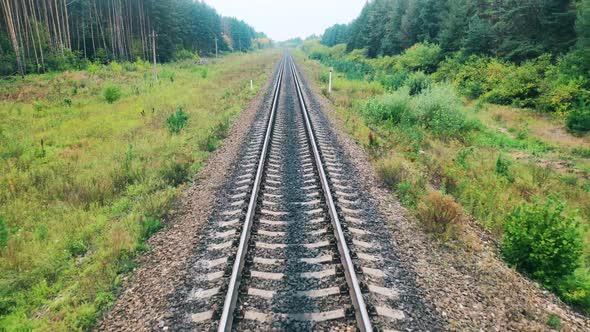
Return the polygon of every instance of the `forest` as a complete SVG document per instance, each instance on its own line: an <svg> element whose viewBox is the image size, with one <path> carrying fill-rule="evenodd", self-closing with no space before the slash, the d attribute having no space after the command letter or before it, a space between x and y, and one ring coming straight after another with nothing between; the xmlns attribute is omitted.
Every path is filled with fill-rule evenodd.
<svg viewBox="0 0 590 332"><path fill-rule="evenodd" d="M566 53L574 47L579 40L580 47L588 47L590 33L587 9L576 21L578 7L582 13L584 7L588 8L588 1L556 0L530 0L526 1L512 0L382 0L367 2L359 17L350 24L338 24L327 30L322 37L323 45L332 46L342 43L347 43L347 51L366 48L370 57L398 54L419 42L438 43L446 54L461 50L469 54L487 55L518 62L534 58L546 53L557 55Z"/></svg>
<svg viewBox="0 0 590 332"><path fill-rule="evenodd" d="M191 52L200 55L210 55L218 52L250 50L255 38L267 38L239 19L220 16L215 9L200 1L182 0L1 0L0 31L0 75L39 73L70 68L82 69L90 60L105 64L111 61L134 61L138 59L151 59L154 45L152 38L154 31L156 35L155 45L158 61L166 62L189 56Z"/></svg>
<svg viewBox="0 0 590 332"><path fill-rule="evenodd" d="M565 120L570 132L582 133L590 130L590 0L531 0L527 1L505 0L444 0L375 0L367 3L358 17L349 24L338 24L326 30L321 39L321 44L330 47L343 44L347 53L354 54L350 58L360 55L366 59L381 59L381 69L390 69L396 61L394 57L408 51L421 59L411 59L409 69L427 74L437 73L433 78L452 82L464 96L503 105L512 105L529 108L555 115ZM357 57L355 64L350 64L360 76L368 74L375 80L375 66ZM403 71L397 71L393 80L408 75ZM392 79L391 75L380 79Z"/></svg>

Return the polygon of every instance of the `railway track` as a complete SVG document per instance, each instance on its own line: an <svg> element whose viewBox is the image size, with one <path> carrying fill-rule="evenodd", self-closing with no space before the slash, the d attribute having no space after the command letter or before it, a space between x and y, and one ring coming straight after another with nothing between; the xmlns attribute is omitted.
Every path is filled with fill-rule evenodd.
<svg viewBox="0 0 590 332"><path fill-rule="evenodd" d="M221 208L205 229L195 262L191 268L192 279L183 306L190 313L185 317L179 317L173 325L178 329L231 331L236 330L361 330L408 328L407 317L400 292L394 284L401 277L390 271L394 266L380 246L388 240L379 233L383 226L372 220L364 208L365 203L340 160L339 151L331 144L329 132L317 113L309 110L305 91L293 59L286 54L278 66L267 111L256 120L234 174L228 175L232 180L220 204Z"/></svg>

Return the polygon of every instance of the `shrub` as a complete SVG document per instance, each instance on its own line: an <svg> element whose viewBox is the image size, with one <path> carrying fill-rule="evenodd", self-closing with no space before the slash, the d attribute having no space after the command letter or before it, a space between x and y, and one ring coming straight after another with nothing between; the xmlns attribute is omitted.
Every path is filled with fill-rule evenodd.
<svg viewBox="0 0 590 332"><path fill-rule="evenodd" d="M408 179L410 175L410 171L411 167L402 157L389 157L391 158L386 158L379 161L376 168L378 177L390 188L395 188L399 183Z"/></svg>
<svg viewBox="0 0 590 332"><path fill-rule="evenodd" d="M172 161L168 163L168 164L162 171L162 176L166 183L170 185L175 187L187 181L189 174L189 170L188 165L184 163L180 163Z"/></svg>
<svg viewBox="0 0 590 332"><path fill-rule="evenodd" d="M200 57L197 54L185 49L176 52L173 58L177 61L189 60L200 61Z"/></svg>
<svg viewBox="0 0 590 332"><path fill-rule="evenodd" d="M166 124L169 130L172 134L178 134L187 126L189 117L187 113L184 111L182 107L179 107L176 112L169 117L166 122Z"/></svg>
<svg viewBox="0 0 590 332"><path fill-rule="evenodd" d="M432 83L432 79L423 72L420 71L410 74L404 84L409 88L410 95L417 95L430 88Z"/></svg>
<svg viewBox="0 0 590 332"><path fill-rule="evenodd" d="M459 204L449 195L445 195L438 191L434 191L427 194L419 204L418 207L418 215L423 224L423 225L427 232L447 237L463 222L464 216L463 210Z"/></svg>
<svg viewBox="0 0 590 332"><path fill-rule="evenodd" d="M100 69L100 64L95 62L92 62L88 64L87 69L88 73L93 75L97 73Z"/></svg>
<svg viewBox="0 0 590 332"><path fill-rule="evenodd" d="M373 122L378 124L382 122L390 121L393 123L398 124L402 122L414 122L410 119L412 118L410 101L411 100L407 90L400 90L391 93L376 97L368 101L365 107L365 115Z"/></svg>
<svg viewBox="0 0 590 332"><path fill-rule="evenodd" d="M206 79L208 76L208 70L207 68L203 68L200 73L201 78Z"/></svg>
<svg viewBox="0 0 590 332"><path fill-rule="evenodd" d="M537 99L540 96L544 74L548 66L548 61L547 57L541 57L533 61L529 61L519 66L511 65L509 69L506 73L496 84L492 84L491 91L485 94L485 100L493 103L507 105L513 104L520 107L536 107Z"/></svg>
<svg viewBox="0 0 590 332"><path fill-rule="evenodd" d="M73 256L81 256L85 255L88 250L88 247L86 243L87 242L82 239L81 239L70 242L68 245L68 249L69 253Z"/></svg>
<svg viewBox="0 0 590 332"><path fill-rule="evenodd" d="M569 131L576 134L581 134L590 131L590 109L578 109L569 113L566 122L566 126Z"/></svg>
<svg viewBox="0 0 590 332"><path fill-rule="evenodd" d="M398 63L402 68L406 68L410 70L419 70L429 72L433 71L440 60L441 56L441 49L437 44L421 43L417 43L408 49L398 57Z"/></svg>
<svg viewBox="0 0 590 332"><path fill-rule="evenodd" d="M409 75L408 72L401 70L403 71L395 71L393 74L389 75L380 76L379 81L386 89L393 91L397 90L402 87L405 83Z"/></svg>
<svg viewBox="0 0 590 332"><path fill-rule="evenodd" d="M456 95L452 87L445 85L435 85L430 89L415 97L413 103L413 109L421 123L425 127L440 138L456 138L470 130L470 126L464 115L461 111L461 101Z"/></svg>
<svg viewBox="0 0 590 332"><path fill-rule="evenodd" d="M563 300L576 306L583 309L587 314L590 313L590 271L586 268L578 268L574 273L567 276L561 280L557 286L557 292Z"/></svg>
<svg viewBox="0 0 590 332"><path fill-rule="evenodd" d="M530 275L547 287L554 289L562 278L573 273L580 263L583 245L582 238L578 225L577 218L564 214L564 203L550 197L544 202L538 200L531 204L526 204L518 208L510 214L506 223L501 250L504 257L508 263L514 265L517 269Z"/></svg>
<svg viewBox="0 0 590 332"><path fill-rule="evenodd" d="M116 61L114 61L109 64L109 70L115 73L119 73L123 72L124 68L123 65L120 64Z"/></svg>
<svg viewBox="0 0 590 332"><path fill-rule="evenodd" d="M221 143L219 139L213 133L209 133L203 140L199 142L199 147L202 151L211 152L215 151L219 146Z"/></svg>
<svg viewBox="0 0 590 332"><path fill-rule="evenodd" d="M116 86L107 86L105 89L103 94L104 98L107 102L107 103L111 104L115 102L121 98L122 94L120 88Z"/></svg>
<svg viewBox="0 0 590 332"><path fill-rule="evenodd" d="M537 101L537 108L542 111L549 112L555 112L561 115L566 114L579 106L580 100L585 95L585 90L582 84L581 80L570 80L566 83L558 82L554 84L553 77L547 77L544 81L542 94Z"/></svg>

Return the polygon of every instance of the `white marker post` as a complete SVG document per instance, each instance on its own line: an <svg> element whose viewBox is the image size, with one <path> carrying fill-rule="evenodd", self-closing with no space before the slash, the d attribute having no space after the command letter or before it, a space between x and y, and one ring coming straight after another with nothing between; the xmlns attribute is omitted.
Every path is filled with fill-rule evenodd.
<svg viewBox="0 0 590 332"><path fill-rule="evenodd" d="M332 69L330 69L329 78L329 83L328 92L331 93L332 89Z"/></svg>
<svg viewBox="0 0 590 332"><path fill-rule="evenodd" d="M253 80L250 80L250 90L253 90Z"/></svg>

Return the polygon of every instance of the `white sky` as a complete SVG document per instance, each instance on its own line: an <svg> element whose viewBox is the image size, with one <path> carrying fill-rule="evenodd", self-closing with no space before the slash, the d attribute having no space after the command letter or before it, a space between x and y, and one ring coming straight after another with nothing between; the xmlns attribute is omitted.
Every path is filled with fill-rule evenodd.
<svg viewBox="0 0 590 332"><path fill-rule="evenodd" d="M323 33L325 29L337 23L348 23L358 16L367 0L204 0L208 4L217 9L218 13L224 16L232 16L245 21L257 30L266 33L272 40L281 41L297 37L305 38L310 35Z"/></svg>

